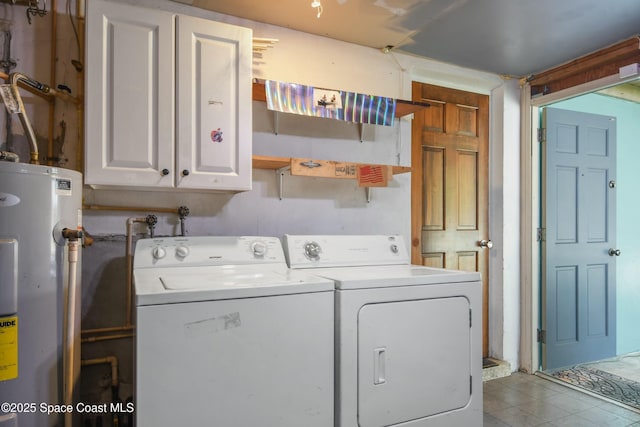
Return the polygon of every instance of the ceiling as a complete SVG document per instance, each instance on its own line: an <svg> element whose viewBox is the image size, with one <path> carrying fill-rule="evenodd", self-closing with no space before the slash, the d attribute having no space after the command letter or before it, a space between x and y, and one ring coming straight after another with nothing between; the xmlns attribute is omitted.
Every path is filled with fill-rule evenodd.
<svg viewBox="0 0 640 427"><path fill-rule="evenodd" d="M478 70L516 77L529 76L618 42L640 33L640 0L382 0L318 0L322 5L322 15L317 19L317 10L311 7L312 0L173 0L221 13L302 31L380 49L389 46L393 50Z"/></svg>

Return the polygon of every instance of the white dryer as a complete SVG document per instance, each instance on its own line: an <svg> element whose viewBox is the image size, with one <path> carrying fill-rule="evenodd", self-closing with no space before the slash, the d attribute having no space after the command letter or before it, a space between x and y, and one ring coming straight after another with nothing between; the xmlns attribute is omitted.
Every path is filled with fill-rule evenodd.
<svg viewBox="0 0 640 427"><path fill-rule="evenodd" d="M136 245L134 267L136 302L136 423L137 427L194 426L245 427L252 426L279 427L329 427L334 425L333 404L334 287L332 281L287 269L280 239L265 237L182 237L139 240Z"/></svg>
<svg viewBox="0 0 640 427"><path fill-rule="evenodd" d="M310 236L288 235L284 237L285 251L291 269L301 269L334 280L336 289L336 427L361 427L396 426L410 427L437 426L481 426L483 422L482 399L481 283L479 274L411 265L402 236Z"/></svg>

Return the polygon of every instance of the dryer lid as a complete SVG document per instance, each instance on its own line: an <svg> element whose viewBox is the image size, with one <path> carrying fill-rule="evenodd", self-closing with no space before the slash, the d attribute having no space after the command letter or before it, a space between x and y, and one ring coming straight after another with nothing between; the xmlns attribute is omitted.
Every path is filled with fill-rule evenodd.
<svg viewBox="0 0 640 427"><path fill-rule="evenodd" d="M479 273L412 265L388 265L386 266L344 267L330 268L320 268L305 271L334 280L336 289L344 290L353 289L378 288L406 286L431 285L456 283L478 282L482 279Z"/></svg>

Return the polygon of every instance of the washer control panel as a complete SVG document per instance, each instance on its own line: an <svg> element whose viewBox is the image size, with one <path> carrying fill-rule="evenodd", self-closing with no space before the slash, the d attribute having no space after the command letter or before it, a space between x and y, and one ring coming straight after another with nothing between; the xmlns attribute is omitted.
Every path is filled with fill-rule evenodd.
<svg viewBox="0 0 640 427"><path fill-rule="evenodd" d="M285 263L284 255L280 239L273 237L245 236L236 237L199 236L195 237L175 237L144 239L137 241L134 260L134 268L173 266L237 265L248 264L279 263Z"/></svg>
<svg viewBox="0 0 640 427"><path fill-rule="evenodd" d="M285 235L284 240L285 255L290 268L334 267L348 266L409 264L409 257L402 236L398 235L319 235L315 236L305 235Z"/></svg>

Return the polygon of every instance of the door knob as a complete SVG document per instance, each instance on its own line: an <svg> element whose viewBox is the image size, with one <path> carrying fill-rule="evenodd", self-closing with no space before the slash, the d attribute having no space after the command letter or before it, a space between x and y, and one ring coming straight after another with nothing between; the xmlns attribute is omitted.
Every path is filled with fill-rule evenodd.
<svg viewBox="0 0 640 427"><path fill-rule="evenodd" d="M490 240L483 240L485 239L478 241L478 246L483 249L491 249L493 246L493 242Z"/></svg>
<svg viewBox="0 0 640 427"><path fill-rule="evenodd" d="M165 168L165 170L164 168L161 172L161 174L164 176L169 175L170 171L169 170Z"/></svg>
<svg viewBox="0 0 640 427"><path fill-rule="evenodd" d="M621 251L619 249L615 249L611 248L608 250L608 254L611 256L619 256L621 255Z"/></svg>

